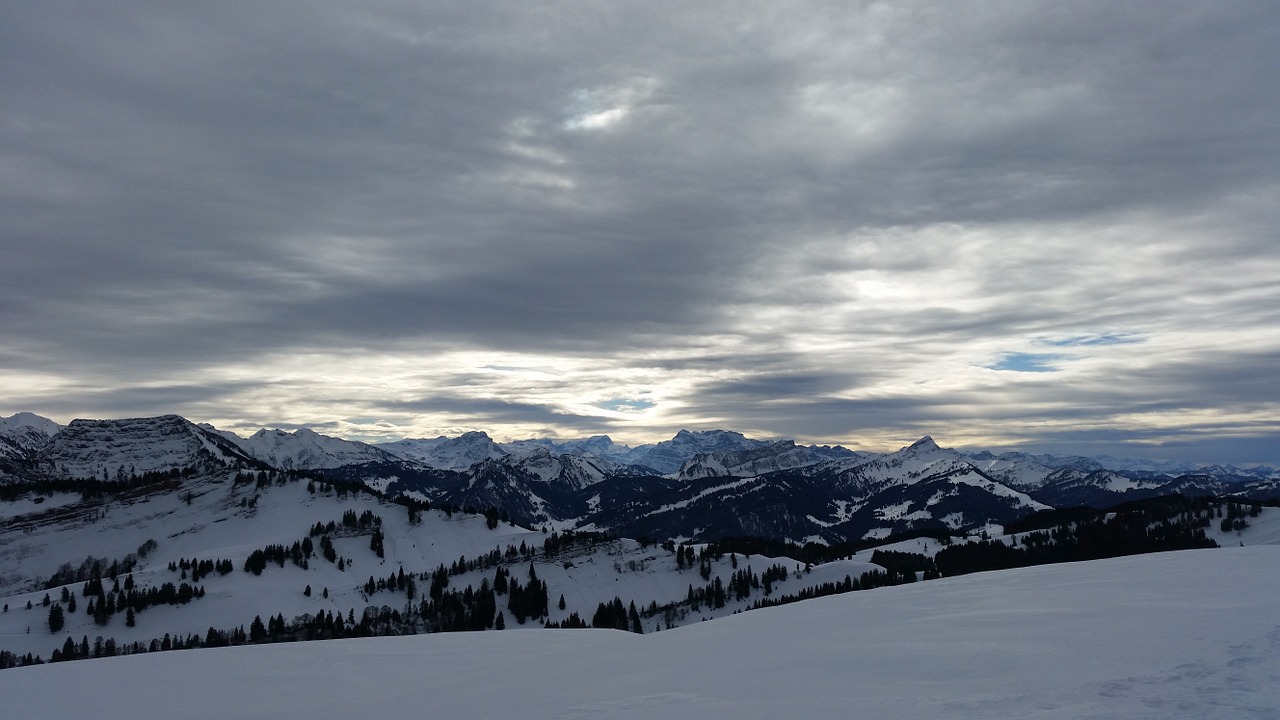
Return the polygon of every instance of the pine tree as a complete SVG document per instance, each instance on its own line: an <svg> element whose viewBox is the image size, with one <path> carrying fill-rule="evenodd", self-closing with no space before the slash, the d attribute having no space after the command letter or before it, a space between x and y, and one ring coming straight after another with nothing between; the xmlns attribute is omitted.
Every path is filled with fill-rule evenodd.
<svg viewBox="0 0 1280 720"><path fill-rule="evenodd" d="M639 634L643 634L643 629L639 615L636 607L634 601L631 601L628 613L628 618L630 622L632 632Z"/></svg>
<svg viewBox="0 0 1280 720"><path fill-rule="evenodd" d="M264 641L267 636L267 631L259 615L255 617L250 628L250 632L249 636L250 642L257 643Z"/></svg>
<svg viewBox="0 0 1280 720"><path fill-rule="evenodd" d="M64 612L60 604L55 603L50 606L48 618L48 625L51 633L57 633L63 628L65 621Z"/></svg>

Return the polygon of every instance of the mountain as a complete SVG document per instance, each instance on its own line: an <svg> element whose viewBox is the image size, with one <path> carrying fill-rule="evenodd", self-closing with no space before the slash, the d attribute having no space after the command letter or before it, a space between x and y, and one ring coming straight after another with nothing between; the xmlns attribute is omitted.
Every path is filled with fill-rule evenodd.
<svg viewBox="0 0 1280 720"><path fill-rule="evenodd" d="M36 454L37 465L55 469L63 475L75 478L121 479L150 472L189 468L214 468L261 467L260 463L224 437L199 427L176 414L156 417L110 420L75 419Z"/></svg>
<svg viewBox="0 0 1280 720"><path fill-rule="evenodd" d="M625 456L625 463L635 465L641 465L655 470L662 474L676 473L685 462L697 455L726 451L741 450L767 446L768 442L748 439L740 433L731 431L717 430L692 432L687 430L680 430L671 440L663 441L653 445L634 449Z"/></svg>
<svg viewBox="0 0 1280 720"><path fill-rule="evenodd" d="M481 461L502 458L508 454L484 432L472 431L455 438L443 436L432 439L407 439L395 442L379 444L376 447L397 457L439 469L464 470Z"/></svg>
<svg viewBox="0 0 1280 720"><path fill-rule="evenodd" d="M224 432L223 437L229 437L250 456L280 470L309 470L339 467L345 465L390 461L396 459L391 453L368 444L334 438L303 428L291 433L277 429L272 430L262 429L246 439Z"/></svg>
<svg viewBox="0 0 1280 720"><path fill-rule="evenodd" d="M582 527L607 530L629 536L684 537L697 541L744 535L786 539L797 544L814 541L835 544L923 529L963 532L1010 521L1049 507L996 481L970 465L959 452L941 448L927 436L896 453L879 456L852 455L823 461L814 465L744 477L708 475L689 478L673 489L640 497L586 516L580 522Z"/></svg>
<svg viewBox="0 0 1280 720"><path fill-rule="evenodd" d="M41 449L48 444L52 437L62 430L62 426L47 418L27 412L20 412L8 417L0 418L0 458L14 460L23 460L32 458Z"/></svg>
<svg viewBox="0 0 1280 720"><path fill-rule="evenodd" d="M633 468L586 455L553 455L547 449L536 446L521 453L483 460L462 471L443 470L411 464L350 467L329 473L327 477L369 484L368 477L373 476L378 489L394 497L402 495L461 508L498 509L514 521L535 527L548 523L565 525L592 509L591 500L587 497L597 485L605 485L611 491L614 485L625 484Z"/></svg>
<svg viewBox="0 0 1280 720"><path fill-rule="evenodd" d="M952 575L1029 563L1046 556L1079 560L1123 552L1280 542L1280 510L1241 500L1168 498L1100 511L1054 510L986 473L970 457L924 438L894 453L872 456L841 453L813 464L742 477L653 475L584 454L561 454L535 447L452 471L397 459L295 473L269 468L219 435L176 416L127 420L73 422L39 453L44 468L88 471L75 477L123 476L129 483L65 483L46 474L3 486L0 505L0 670L30 654L63 659L225 645L381 635L585 624L653 632L718 620L775 604L944 576L941 587L955 589ZM1173 487L1189 491L1216 482L1219 495L1240 487L1206 476L1182 476ZM773 444L763 457L785 457L795 449ZM1003 535L1002 525L1020 528L1016 535ZM168 470L156 481L142 473Z"/></svg>
<svg viewBox="0 0 1280 720"><path fill-rule="evenodd" d="M561 440L546 438L535 438L500 444L501 448L508 453L520 454L536 448L544 448L554 455L587 455L608 460L616 464L626 464L627 457L635 450L631 447L614 442L608 435L599 435L581 439Z"/></svg>
<svg viewBox="0 0 1280 720"><path fill-rule="evenodd" d="M799 560L750 554L705 554L692 568L676 557L676 546L570 532L545 532L444 508L407 508L350 487L269 470L232 474L196 474L147 486L132 486L118 495L91 497L35 483L25 493L0 500L0 600L9 608L0 615L0 650L49 656L68 635L111 638L113 648L147 647L152 639L199 637L203 644L211 627L220 631L249 630L256 617L308 624L324 613L325 633L332 635L336 616L354 633L382 634L493 627L499 615L509 628L592 618L600 605L620 597L646 610L640 621L645 633L732 615L762 600L813 589L879 569L864 559L834 561L805 574L793 571ZM44 594L69 607L58 633L49 631ZM750 570L758 582L726 596L735 574ZM691 582L702 592L719 584L721 596L689 601ZM63 586L75 593L77 608L57 599ZM498 592L497 605L476 607L477 595L492 601ZM84 589L97 576L104 593ZM760 585L759 575L774 566L773 578ZM311 627L295 640L316 636L317 628Z"/></svg>
<svg viewBox="0 0 1280 720"><path fill-rule="evenodd" d="M701 453L686 461L677 472L676 476L683 479L723 476L753 476L815 465L829 460L862 458L870 455L857 453L838 446L797 446L793 440L780 440L769 444L741 449L722 450L710 453Z"/></svg>

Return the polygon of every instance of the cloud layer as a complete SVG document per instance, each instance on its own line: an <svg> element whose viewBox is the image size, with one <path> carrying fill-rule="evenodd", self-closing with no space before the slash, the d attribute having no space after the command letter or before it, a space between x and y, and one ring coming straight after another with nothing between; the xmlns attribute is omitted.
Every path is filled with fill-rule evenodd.
<svg viewBox="0 0 1280 720"><path fill-rule="evenodd" d="M306 425L368 440L484 428L501 437L604 432L636 442L708 426L872 448L897 447L926 432L951 445L1011 446L1280 464L1280 243L1280 173L1279 8L1271 4L937 3L724 3L419 4L415 3L234 3L200 8L141 2L115 7L40 2L7 11L0 45L0 405L59 418L180 413L230 429Z"/></svg>

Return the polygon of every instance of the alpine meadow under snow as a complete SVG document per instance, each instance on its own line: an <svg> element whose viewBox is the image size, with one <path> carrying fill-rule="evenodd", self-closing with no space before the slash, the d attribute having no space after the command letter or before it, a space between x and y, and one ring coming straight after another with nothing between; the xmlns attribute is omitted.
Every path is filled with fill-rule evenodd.
<svg viewBox="0 0 1280 720"><path fill-rule="evenodd" d="M784 718L1113 718L1136 719L1271 718L1280 712L1280 547L1272 545L1162 554L980 574L807 601L648 636L606 631L470 633L336 641L178 652L25 668L0 673L0 695L13 718L152 717L344 720L349 718L494 717L625 719L734 717L749 720Z"/></svg>

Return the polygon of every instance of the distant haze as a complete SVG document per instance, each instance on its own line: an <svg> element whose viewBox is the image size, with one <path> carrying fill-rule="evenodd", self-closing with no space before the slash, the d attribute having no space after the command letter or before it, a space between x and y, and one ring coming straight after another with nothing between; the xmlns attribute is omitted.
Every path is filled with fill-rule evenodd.
<svg viewBox="0 0 1280 720"><path fill-rule="evenodd" d="M338 3L26 3L6 8L0 36L0 416L28 410L61 421L177 414L246 435L266 426L377 442L485 429L497 440L606 434L630 445L670 438L678 429L722 429L872 450L893 450L929 433L947 446L1280 465L1280 83L1280 3L768 3Z"/></svg>

